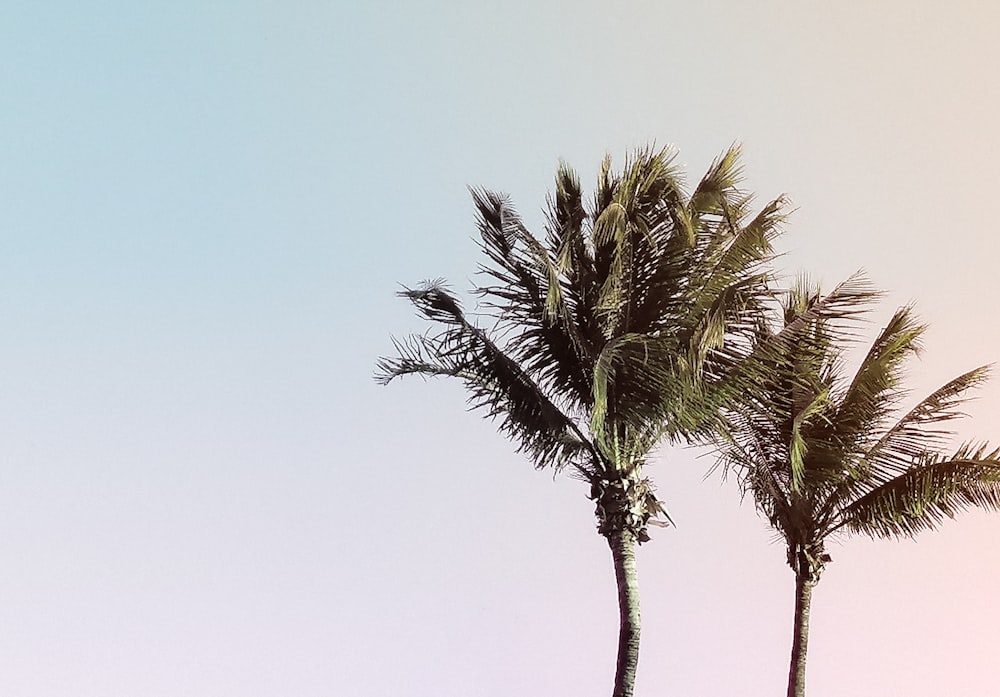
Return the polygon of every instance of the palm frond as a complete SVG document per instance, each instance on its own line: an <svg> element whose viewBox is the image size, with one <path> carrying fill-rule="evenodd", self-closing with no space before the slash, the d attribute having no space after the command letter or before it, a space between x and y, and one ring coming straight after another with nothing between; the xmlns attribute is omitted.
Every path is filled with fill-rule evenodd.
<svg viewBox="0 0 1000 697"><path fill-rule="evenodd" d="M597 452L578 424L546 395L544 391L517 362L498 347L483 330L468 322L457 299L444 288L432 282L415 289L407 289L399 294L407 297L424 316L445 326L445 330L434 336L411 337L409 341L395 342L398 358L379 360L375 379L384 384L406 374L455 377L462 380L469 392L469 401L472 408L485 410L488 417L499 419L501 431L509 436L531 457L538 468L552 466L559 469L567 465L593 468Z"/></svg>
<svg viewBox="0 0 1000 697"><path fill-rule="evenodd" d="M834 418L838 435L855 449L862 447L862 440L878 432L905 392L900 388L903 364L908 357L917 354L920 349L919 339L927 327L917 321L910 307L903 307L896 311L871 346L840 402Z"/></svg>
<svg viewBox="0 0 1000 697"><path fill-rule="evenodd" d="M564 291L557 261L544 246L527 231L505 197L483 190L471 190L477 210L482 247L491 264L481 266L481 271L500 283L496 285L479 285L474 292L485 298L484 305L495 311L501 324L513 330L510 351L543 386L555 391L578 406L586 404L590 397L589 364L589 347L594 340L581 332L588 327L577 321L579 313L572 297Z"/></svg>
<svg viewBox="0 0 1000 697"><path fill-rule="evenodd" d="M807 428L815 418L821 416L829 404L829 392L825 390L812 396L811 400L801 406L794 408L791 421L789 451L789 462L791 474L791 491L796 494L802 493L805 487L806 471L806 457L810 449L810 439L806 434Z"/></svg>
<svg viewBox="0 0 1000 697"><path fill-rule="evenodd" d="M566 243L570 238L582 244L582 233L587 214L583 201L581 185L577 173L564 162L560 162L556 176L555 192L547 198L547 208L548 218L546 242L549 249L561 249Z"/></svg>
<svg viewBox="0 0 1000 697"><path fill-rule="evenodd" d="M793 290L784 304L782 326L776 327L761 322L754 328L752 348L731 378L732 384L728 396L732 397L729 410L751 410L773 424L789 423L802 408L802 402L811 403L817 395L829 389L828 365L836 356L837 345L854 338L853 322L863 313L878 294L862 276L856 274L837 286L829 294L822 296L803 287Z"/></svg>
<svg viewBox="0 0 1000 697"><path fill-rule="evenodd" d="M879 295L862 275L857 273L823 296L805 284L792 289L783 305L783 325L778 329L764 326L757 329L755 342L749 356L741 362L737 383L741 391L733 396L740 408L758 410L775 424L786 424L783 430L785 440L790 439L793 418L821 394L831 391L834 386L841 347L846 343L855 339L857 321Z"/></svg>
<svg viewBox="0 0 1000 697"><path fill-rule="evenodd" d="M875 302L885 294L875 289L865 275L858 271L825 295L803 289L795 291L785 311L791 310L797 302L806 309L802 312L785 313L788 320L785 325L775 336L776 342L787 344L794 341L802 332L818 325L822 326L829 341L834 343L854 340L857 336L856 321L871 310Z"/></svg>
<svg viewBox="0 0 1000 697"><path fill-rule="evenodd" d="M686 239L686 234L678 235L676 212L683 198L678 170L673 163L674 153L668 149L657 150L647 149L638 153L627 162L622 175L609 184L612 188L598 197L600 207L594 209L591 240L594 251L595 271L601 282L598 307L605 338L632 332L649 331L651 323L658 319L656 298L663 296L663 272L670 270L674 278L683 277L692 271L691 265L669 267L664 263L674 254L680 238ZM599 191L605 186L603 173Z"/></svg>
<svg viewBox="0 0 1000 697"><path fill-rule="evenodd" d="M693 279L695 284L693 299L697 308L706 308L721 294L735 283L744 281L748 274L756 274L773 255L772 243L780 232L780 228L786 217L784 196L769 203L750 223L741 227L731 236L719 237L717 247L707 251L702 260L704 272Z"/></svg>
<svg viewBox="0 0 1000 697"><path fill-rule="evenodd" d="M708 171L696 187L690 198L690 209L700 215L715 214L731 222L733 216L737 211L733 208L744 201L746 197L737 189L743 175L743 168L740 160L741 148L740 144L734 144L722 155L714 160Z"/></svg>
<svg viewBox="0 0 1000 697"><path fill-rule="evenodd" d="M926 455L924 461L906 472L875 488L846 506L842 512L841 525L850 530L878 537L911 536L922 530L934 529L946 518L952 518L960 511L975 507L991 510L1000 509L1000 450L966 444L950 457Z"/></svg>
<svg viewBox="0 0 1000 697"><path fill-rule="evenodd" d="M683 401L684 382L677 374L673 346L661 340L636 333L616 337L607 343L595 363L593 378L593 404L590 429L598 443L604 441L607 434L607 422L627 424L632 428L663 422L667 404Z"/></svg>
<svg viewBox="0 0 1000 697"><path fill-rule="evenodd" d="M960 407L972 397L967 394L969 390L979 387L988 380L991 366L982 366L956 377L927 396L882 434L880 438L865 452L864 458L873 470L887 473L904 471L927 450L939 447L952 432L944 424L965 415Z"/></svg>

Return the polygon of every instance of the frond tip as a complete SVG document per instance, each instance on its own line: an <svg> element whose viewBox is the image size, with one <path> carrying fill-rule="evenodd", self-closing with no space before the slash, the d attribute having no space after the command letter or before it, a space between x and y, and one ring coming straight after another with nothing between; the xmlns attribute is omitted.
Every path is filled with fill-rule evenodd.
<svg viewBox="0 0 1000 697"><path fill-rule="evenodd" d="M443 279L437 279L432 281L424 281L416 289L405 288L396 295L409 299L419 313L429 320L453 324L460 324L464 322L464 318L460 302L457 297L450 292L445 285Z"/></svg>

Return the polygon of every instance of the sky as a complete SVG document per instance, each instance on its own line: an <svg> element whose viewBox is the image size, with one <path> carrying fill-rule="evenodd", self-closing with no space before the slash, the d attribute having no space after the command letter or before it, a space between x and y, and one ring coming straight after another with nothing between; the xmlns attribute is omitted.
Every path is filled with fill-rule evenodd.
<svg viewBox="0 0 1000 697"><path fill-rule="evenodd" d="M747 185L761 204L785 192L796 209L779 244L781 274L808 272L829 288L861 267L889 296L871 323L871 336L897 305L912 302L929 325L923 355L908 375L916 396L975 366L1000 360L996 281L998 159L1000 14L987 3L724 1L341 2L57 0L0 4L0 694L21 697L136 695L438 697L609 694L613 678L618 616L612 562L581 483L534 469L481 415L467 411L460 385L414 379L379 388L372 379L376 357L391 351L390 338L425 329L396 290L438 276L462 291L474 282L479 257L468 185L506 191L534 229L560 159L576 167L588 188L605 152L620 164L632 148L673 143L692 184L733 141L743 143ZM971 513L913 541L842 540L814 596L808 682L810 696L990 697L997 693L996 653L1000 646L1000 515ZM774 695L785 689L794 581L783 551L732 482L704 476L713 460L700 450L663 449L647 468L678 526L655 532L638 553L644 629L636 695ZM957 437L1000 440L1000 381L980 391Z"/></svg>

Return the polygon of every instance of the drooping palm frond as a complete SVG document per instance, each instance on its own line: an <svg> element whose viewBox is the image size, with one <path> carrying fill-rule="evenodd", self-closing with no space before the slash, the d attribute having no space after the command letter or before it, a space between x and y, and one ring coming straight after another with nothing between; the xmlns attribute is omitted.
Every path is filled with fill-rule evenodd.
<svg viewBox="0 0 1000 697"><path fill-rule="evenodd" d="M693 404L691 381L682 379L673 363L677 361L678 346L673 342L635 332L614 338L605 345L594 365L593 374L593 404L590 427L596 439L602 442L608 429L607 424L658 424L660 435L671 433L673 429L694 427L696 423L688 423L684 418L692 418L698 405ZM660 423L669 410L677 415L666 423ZM687 410L678 406L686 402L690 405ZM621 398L621 392L627 389L627 399ZM649 418L653 413L660 418Z"/></svg>
<svg viewBox="0 0 1000 697"><path fill-rule="evenodd" d="M758 510L768 519L776 530L784 530L789 528L790 490L787 463L788 450L775 423L757 412L734 409L729 415L730 424L728 429L719 433L716 445L719 458L717 465L726 477L730 473L736 473L744 497L749 494Z"/></svg>

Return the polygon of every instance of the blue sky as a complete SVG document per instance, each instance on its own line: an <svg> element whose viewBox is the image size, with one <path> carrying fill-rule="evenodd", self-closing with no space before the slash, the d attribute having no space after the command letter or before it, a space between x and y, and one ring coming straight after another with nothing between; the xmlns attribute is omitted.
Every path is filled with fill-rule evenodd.
<svg viewBox="0 0 1000 697"><path fill-rule="evenodd" d="M610 554L594 530L591 507L580 484L535 471L479 416L467 412L458 386L414 380L379 389L371 379L375 357L390 350L389 336L423 329L395 293L399 285L442 276L465 289L478 265L469 184L507 191L534 226L558 161L567 160L590 182L605 151L617 158L645 142L674 143L693 181L730 142L744 142L748 186L764 201L787 192L797 209L780 244L784 271L808 270L830 286L860 267L890 293L882 317L911 299L932 327L911 384L924 393L970 367L998 360L995 222L991 214L998 183L997 12L979 4L720 2L527 3L120 2L5 4L0 15L0 375L0 692L11 695L410 695L607 694L611 683L617 617ZM815 597L809 680L811 695L992 696L1000 611L992 592L1000 575L1000 518L974 513L912 543L843 542ZM701 478L711 462L689 450L659 454L650 470L678 523L640 550L644 633L637 694L772 694L782 688L790 639L792 575L768 532L732 486ZM974 404L961 435L1000 438L1000 389L992 384Z"/></svg>

